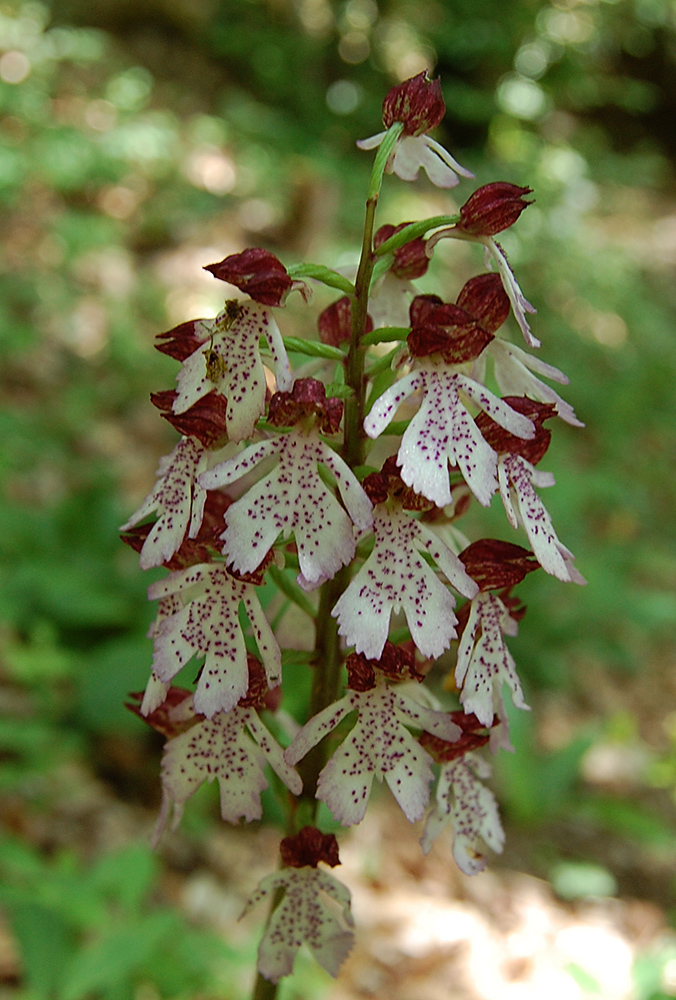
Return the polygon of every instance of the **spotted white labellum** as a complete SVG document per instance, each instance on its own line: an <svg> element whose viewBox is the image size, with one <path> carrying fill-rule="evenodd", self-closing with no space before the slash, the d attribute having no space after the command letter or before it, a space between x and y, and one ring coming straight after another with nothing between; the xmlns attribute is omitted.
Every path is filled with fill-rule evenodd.
<svg viewBox="0 0 676 1000"><path fill-rule="evenodd" d="M421 817L429 799L429 786L433 776L431 768L432 759L413 737L406 726L428 731L447 741L457 740L461 734L460 728L451 721L448 714L423 707L387 684L384 678L378 677L375 688L364 692L350 691L340 700L313 717L299 732L284 755L288 763L295 764L301 759L349 713L355 711L359 714L355 725L320 774L317 789L317 798L325 802L335 817L345 826L359 823L364 817L374 778L387 783L409 821L413 822Z"/></svg>
<svg viewBox="0 0 676 1000"><path fill-rule="evenodd" d="M424 657L439 657L456 635L455 598L423 558L419 550L427 552L458 591L471 599L477 592L478 586L467 574L458 557L426 526L408 515L400 508L378 504L374 511L375 546L371 554L330 613L338 619L340 633L357 651L372 659L380 658L388 636L391 613L403 609L414 642Z"/></svg>
<svg viewBox="0 0 676 1000"><path fill-rule="evenodd" d="M292 384L288 360L279 329L273 316L266 307L255 302L237 304L237 317L233 320L227 311L219 315L211 324L204 322L205 331L211 335L210 341L199 347L184 363L177 377L177 395L173 405L173 413L183 413L215 388L227 399L226 418L226 429L229 439L236 442L251 436L256 422L265 410L265 376L259 345L261 335L266 338L274 359L278 390L288 391Z"/></svg>
<svg viewBox="0 0 676 1000"><path fill-rule="evenodd" d="M299 868L285 868L264 878L249 900L242 916L258 903L282 888L284 895L271 916L260 944L258 954L258 970L263 977L275 983L292 972L296 954L304 942L318 963L335 979L352 946L354 921L350 910L351 896L349 890L330 874L318 868L306 866Z"/></svg>
<svg viewBox="0 0 676 1000"><path fill-rule="evenodd" d="M239 617L239 607L243 604L252 627L269 686L274 687L281 682L281 652L260 604L254 586L236 579L229 574L223 565L203 564L177 572L149 587L149 600L180 597L181 608L168 615L161 608L160 617L152 631L154 643L153 673L160 681L169 682L193 656L205 656L205 661L195 693L194 706L196 711L210 718L219 711L229 712L246 693L249 679L246 648Z"/></svg>
<svg viewBox="0 0 676 1000"><path fill-rule="evenodd" d="M572 554L559 540L553 528L551 518L534 487L545 487L555 485L553 474L538 470L523 457L515 454L504 454L499 457L498 468L499 491L508 518L514 529L522 522L534 553L543 569L548 573L565 582L584 582L572 565Z"/></svg>
<svg viewBox="0 0 676 1000"><path fill-rule="evenodd" d="M483 725L492 726L494 717L499 711L502 686L506 682L510 688L515 706L522 709L527 709L514 661L504 641L504 635L516 635L517 623L510 616L505 606L497 596L481 592L472 602L468 621L459 644L455 677L456 685L462 689L460 700L466 713L474 713Z"/></svg>
<svg viewBox="0 0 676 1000"><path fill-rule="evenodd" d="M380 396L364 421L365 432L372 438L379 436L392 419L399 405L417 390L422 393L421 405L404 433L397 457L403 481L440 507L452 503L448 466L458 465L477 499L486 507L497 488L497 455L483 437L463 403L460 393L464 394L505 429L522 438L531 439L535 432L532 421L517 412L477 382L442 363L428 361L393 385Z"/></svg>
<svg viewBox="0 0 676 1000"><path fill-rule="evenodd" d="M268 786L264 768L268 763L286 786L297 796L302 790L302 782L298 774L285 762L282 750L261 721L255 709L238 705L229 712L218 712L212 719L202 721L166 743L162 761L162 775L163 795L161 811L153 838L154 846L158 843L173 807L172 829L176 830L181 818L184 804L204 782L218 780L222 819L235 824L242 817L248 822L262 817L261 792Z"/></svg>
<svg viewBox="0 0 676 1000"><path fill-rule="evenodd" d="M429 136L424 134L416 136L404 136L398 141L394 154L386 170L407 181L416 181L421 166L433 184L441 188L450 188L459 184L460 176L470 178L474 176L470 171L460 165L444 147ZM384 131L357 142L359 148L365 150L377 148L387 133Z"/></svg>
<svg viewBox="0 0 676 1000"><path fill-rule="evenodd" d="M447 825L451 825L454 832L453 852L454 858L460 869L467 875L477 874L485 868L486 858L478 849L482 841L497 853L501 853L504 845L504 835L494 794L478 780L490 776L490 767L483 759L471 752L442 766L436 793L436 805L429 814L421 841L422 850L427 854L433 842Z"/></svg>
<svg viewBox="0 0 676 1000"><path fill-rule="evenodd" d="M280 533L286 539L293 533L297 545L301 576L306 584L313 585L331 577L353 558L356 546L355 535L369 529L372 523L372 504L346 463L323 441L315 429L297 428L276 438L252 445L235 458L218 465L200 481L208 489L230 484L256 468L263 460L274 456L278 458L278 464L228 509L225 515L224 554L239 572L251 572L258 566ZM345 510L320 477L318 463L325 465L334 476Z"/></svg>
<svg viewBox="0 0 676 1000"><path fill-rule="evenodd" d="M145 540L140 555L140 565L143 570L162 565L180 549L187 529L189 538L195 538L201 525L207 491L197 483L197 476L208 468L208 454L196 439L183 437L170 454L160 460L155 488L138 509L119 530L124 531L130 529L154 512L158 513L158 519Z"/></svg>

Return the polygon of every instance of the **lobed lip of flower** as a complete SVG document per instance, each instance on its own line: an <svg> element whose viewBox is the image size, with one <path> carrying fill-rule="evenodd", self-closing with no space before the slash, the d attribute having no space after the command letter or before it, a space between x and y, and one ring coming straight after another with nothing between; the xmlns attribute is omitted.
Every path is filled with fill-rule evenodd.
<svg viewBox="0 0 676 1000"><path fill-rule="evenodd" d="M506 396L502 400L513 409L529 418L535 428L535 434L529 441L519 438L502 428L484 412L477 414L475 422L486 440L498 455L507 452L520 455L533 465L537 465L547 451L551 438L551 432L543 426L543 421L557 415L555 403L544 403L524 397Z"/></svg>
<svg viewBox="0 0 676 1000"><path fill-rule="evenodd" d="M204 507L201 525L195 538L184 537L179 549L161 565L172 571L182 570L192 565L209 562L214 551L220 551L221 545L220 538L223 528L223 515L232 502L228 495L220 491L208 491ZM120 536L122 541L137 552L141 552L148 536L156 522L147 522L125 530Z"/></svg>
<svg viewBox="0 0 676 1000"><path fill-rule="evenodd" d="M297 379L290 392L276 392L269 402L268 421L275 426L292 426L306 416L315 414L320 429L324 434L338 433L343 412L343 402L334 396L327 399L324 383L310 377Z"/></svg>
<svg viewBox="0 0 676 1000"><path fill-rule="evenodd" d="M532 193L531 187L520 187L507 182L494 182L477 189L460 209L460 220L456 227L471 235L492 236L508 228L517 221L522 211L534 202L523 199L525 195Z"/></svg>
<svg viewBox="0 0 676 1000"><path fill-rule="evenodd" d="M511 587L522 581L528 573L540 568L539 563L531 551L515 544L495 539L481 539L471 544L460 553L459 558L472 578L479 586L482 591Z"/></svg>
<svg viewBox="0 0 676 1000"><path fill-rule="evenodd" d="M334 834L325 834L315 827L308 825L301 829L298 834L283 839L280 844L280 852L284 866L297 868L306 867L316 868L320 861L334 867L340 864L337 840Z"/></svg>
<svg viewBox="0 0 676 1000"><path fill-rule="evenodd" d="M446 189L456 186L459 182L461 176L470 178L475 175L458 163L444 147L427 135L407 136L400 137L393 153L388 160L386 171L394 174L403 180L415 181L422 166L434 186ZM382 142L387 132L382 132L357 142L359 148L365 150L377 148Z"/></svg>
<svg viewBox="0 0 676 1000"><path fill-rule="evenodd" d="M390 89L384 100L382 108L382 120L388 130L395 122L403 122L405 136L418 136L429 131L441 122L446 111L439 78L431 80L426 69L413 77Z"/></svg>
<svg viewBox="0 0 676 1000"><path fill-rule="evenodd" d="M273 253L262 248L249 248L239 253L230 255L217 263L209 265L204 268L217 278L237 287L259 303L270 306L279 306L283 304L294 283L284 266Z"/></svg>

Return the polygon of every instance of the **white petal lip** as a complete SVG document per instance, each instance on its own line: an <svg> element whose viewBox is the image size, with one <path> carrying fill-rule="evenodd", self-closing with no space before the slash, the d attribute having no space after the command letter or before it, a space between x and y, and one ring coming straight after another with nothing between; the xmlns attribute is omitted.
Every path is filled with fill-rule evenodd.
<svg viewBox="0 0 676 1000"><path fill-rule="evenodd" d="M404 181L416 181L421 166L435 186L446 189L456 186L459 182L460 176L470 178L474 176L470 171L460 165L443 146L427 135L404 136L399 139L387 169ZM359 149L368 150L378 148L387 132L381 132L366 139L357 141Z"/></svg>

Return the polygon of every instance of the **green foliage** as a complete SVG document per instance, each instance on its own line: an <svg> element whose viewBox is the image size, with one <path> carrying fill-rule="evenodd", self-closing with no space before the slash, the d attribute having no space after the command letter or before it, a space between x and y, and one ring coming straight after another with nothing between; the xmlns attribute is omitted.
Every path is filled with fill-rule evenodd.
<svg viewBox="0 0 676 1000"><path fill-rule="evenodd" d="M146 848L136 845L115 852L86 867L66 852L49 861L17 840L8 837L0 841L0 901L9 913L22 954L26 987L32 997L83 1000L94 995L115 1000L134 997L136 988L145 981L154 985L162 998L188 995L197 990L217 989L222 985L224 968L237 968L239 956L216 938L188 927L175 910L151 901L158 877L159 860Z"/></svg>

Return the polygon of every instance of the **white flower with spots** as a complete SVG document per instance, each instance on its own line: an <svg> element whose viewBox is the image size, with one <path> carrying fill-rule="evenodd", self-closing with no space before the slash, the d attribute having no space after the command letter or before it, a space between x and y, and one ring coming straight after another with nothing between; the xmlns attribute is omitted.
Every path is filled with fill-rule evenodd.
<svg viewBox="0 0 676 1000"><path fill-rule="evenodd" d="M427 855L433 842L446 826L450 824L454 832L453 852L454 858L460 869L467 875L477 874L485 868L486 858L478 849L482 841L498 854L502 852L505 838L499 815L497 803L493 793L478 779L490 776L490 766L479 756L471 752L442 765L436 792L436 805L429 814L421 842L422 849Z"/></svg>
<svg viewBox="0 0 676 1000"><path fill-rule="evenodd" d="M124 531L129 530L154 512L158 513L158 519L145 540L140 555L140 565L143 570L162 565L179 550L187 530L189 538L195 538L200 529L206 497L206 490L197 483L197 476L208 468L208 454L199 442L193 438L183 437L170 454L160 460L155 488L138 509L119 530Z"/></svg>
<svg viewBox="0 0 676 1000"><path fill-rule="evenodd" d="M252 627L269 686L274 688L281 680L281 652L260 604L254 586L236 579L230 575L222 564L205 564L190 567L149 586L148 599L161 601L158 619L152 629L154 644L153 674L161 682L169 682L193 656L206 657L194 697L195 711L210 718L220 711L229 712L246 693L249 679L245 641L239 617L239 608L243 604ZM175 611L179 598L181 607Z"/></svg>
<svg viewBox="0 0 676 1000"><path fill-rule="evenodd" d="M473 173L460 165L450 153L439 143L427 134L405 135L398 140L395 151L388 164L386 170L406 181L416 181L421 166L435 186L448 189L457 185L461 177L470 178L474 177ZM365 139L357 141L357 146L363 150L370 150L379 147L388 131L383 131Z"/></svg>
<svg viewBox="0 0 676 1000"><path fill-rule="evenodd" d="M565 401L549 386L533 375L533 371L560 384L568 384L568 377L555 367L529 354L520 348L500 338L495 338L488 346L485 353L493 356L495 378L502 393L506 396L525 396L546 403L554 403L561 419L573 426L580 427L585 426L577 417L572 406Z"/></svg>
<svg viewBox="0 0 676 1000"><path fill-rule="evenodd" d="M502 685L506 682L511 691L514 704L518 708L527 709L514 661L504 641L504 635L516 635L518 626L503 603L497 596L482 591L472 601L469 617L458 648L455 682L458 688L462 688L460 700L466 713L474 713L483 725L491 727L495 716L500 714Z"/></svg>
<svg viewBox="0 0 676 1000"><path fill-rule="evenodd" d="M265 375L258 342L262 336L266 338L274 360L278 389L286 391L291 387L292 382L287 355L277 323L269 310L255 301L234 304L235 319L232 304L211 323L203 321L203 332L210 336L210 341L200 347L185 360L177 378L177 394L172 411L180 415L215 388L227 399L226 416L226 428L229 439L236 442L252 436L255 424L265 409Z"/></svg>
<svg viewBox="0 0 676 1000"><path fill-rule="evenodd" d="M364 429L371 438L378 437L392 419L398 407L416 391L423 393L420 407L404 433L397 457L403 481L441 508L452 502L448 467L458 465L477 499L486 507L497 488L497 455L484 438L463 403L461 394L467 397L504 428L521 438L531 439L535 432L532 422L472 379L439 362L425 361L381 395L364 421Z"/></svg>
<svg viewBox="0 0 676 1000"><path fill-rule="evenodd" d="M433 776L431 768L432 759L413 737L406 726L428 731L447 741L456 741L461 734L460 728L451 721L448 714L423 707L392 687L380 675L373 690L351 692L313 717L299 732L284 755L289 764L296 764L350 712L358 712L356 724L319 775L317 798L324 802L344 827L358 823L364 818L374 778L386 782L409 821L414 822L422 816L429 799L429 786Z"/></svg>
<svg viewBox="0 0 676 1000"><path fill-rule="evenodd" d="M351 896L349 890L328 873L315 867L304 866L299 868L287 867L264 878L249 900L242 916L261 901L274 895L277 890L283 890L283 897L271 915L258 951L258 970L263 977L275 983L292 972L296 954L304 942L318 963L335 979L352 946L354 921L350 910ZM338 907L332 906L324 897L329 897Z"/></svg>
<svg viewBox="0 0 676 1000"><path fill-rule="evenodd" d="M283 751L263 724L255 708L238 705L229 712L219 712L211 718L201 721L166 743L162 760L162 806L153 838L153 846L157 845L173 810L171 829L177 828L182 816L184 804L206 780L210 783L217 779L219 784L221 817L234 825L242 817L247 823L262 817L261 793L268 785L264 768L268 764L293 794L298 795L302 792L302 782L298 774L284 760Z"/></svg>
<svg viewBox="0 0 676 1000"><path fill-rule="evenodd" d="M498 463L499 492L508 518L514 529L522 522L534 553L544 571L563 581L580 583L585 581L572 565L573 555L559 540L553 528L551 518L534 487L546 487L555 485L554 476L550 473L538 470L523 457L516 454L505 453L500 455Z"/></svg>
<svg viewBox="0 0 676 1000"><path fill-rule="evenodd" d="M338 619L340 635L359 652L372 659L380 658L388 636L391 613L403 610L415 645L425 657L439 657L456 635L455 598L424 559L420 551L426 552L460 593L469 598L477 593L477 585L467 574L458 557L423 523L407 515L400 507L377 503L374 512L375 545L371 554L334 607L331 614Z"/></svg>
<svg viewBox="0 0 676 1000"><path fill-rule="evenodd" d="M352 560L356 547L355 534L368 530L372 523L372 504L346 463L323 441L315 429L296 428L291 432L249 447L236 457L217 466L200 481L208 489L230 484L256 468L265 459L278 458L277 465L228 509L225 515L224 554L239 572L251 572L258 566L280 534L286 539L293 533L297 545L300 568L300 582L310 586L323 582ZM334 476L345 510L319 476L319 462L327 467Z"/></svg>

